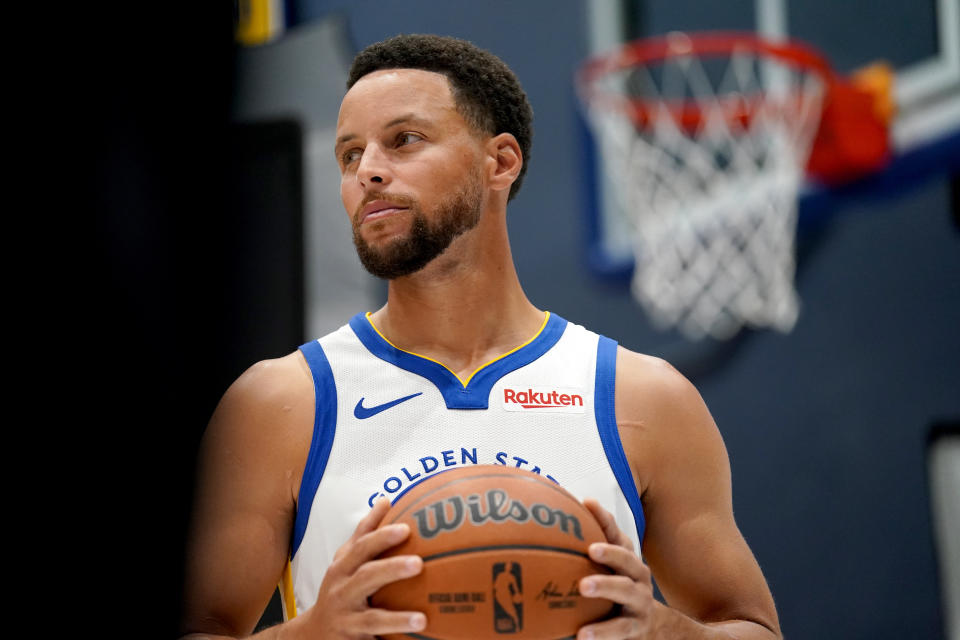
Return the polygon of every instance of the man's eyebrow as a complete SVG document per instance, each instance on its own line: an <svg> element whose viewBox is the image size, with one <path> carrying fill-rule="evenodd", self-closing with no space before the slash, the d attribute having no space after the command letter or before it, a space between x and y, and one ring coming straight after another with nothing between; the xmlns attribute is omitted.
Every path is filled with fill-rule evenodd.
<svg viewBox="0 0 960 640"><path fill-rule="evenodd" d="M336 139L335 146L339 146L339 145L352 139L356 137L356 134L349 133L341 136Z"/></svg>
<svg viewBox="0 0 960 640"><path fill-rule="evenodd" d="M384 125L384 128L389 128L393 126L407 122L424 123L428 122L425 119L421 118L416 115L412 113L408 113L400 116L392 120Z"/></svg>
<svg viewBox="0 0 960 640"><path fill-rule="evenodd" d="M396 125L408 122L421 123L425 123L428 121L419 117L412 113L407 113L395 118L383 125L384 130ZM339 145L356 137L356 134L348 133L341 136L336 139L335 145Z"/></svg>

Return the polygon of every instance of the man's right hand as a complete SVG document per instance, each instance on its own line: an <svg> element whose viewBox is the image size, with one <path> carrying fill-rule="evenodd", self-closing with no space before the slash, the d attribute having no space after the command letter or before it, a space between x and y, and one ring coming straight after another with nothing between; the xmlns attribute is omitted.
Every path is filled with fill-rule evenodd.
<svg viewBox="0 0 960 640"><path fill-rule="evenodd" d="M426 616L421 612L402 612L371 608L367 599L386 584L417 575L422 571L422 558L414 555L404 555L381 559L376 558L382 552L403 542L410 534L409 526L403 523L377 528L391 505L386 498L381 498L359 524L347 542L339 548L323 579L316 602L308 611L291 621L305 632L305 637L320 638L324 640L367 638L383 634L419 632L426 627Z"/></svg>

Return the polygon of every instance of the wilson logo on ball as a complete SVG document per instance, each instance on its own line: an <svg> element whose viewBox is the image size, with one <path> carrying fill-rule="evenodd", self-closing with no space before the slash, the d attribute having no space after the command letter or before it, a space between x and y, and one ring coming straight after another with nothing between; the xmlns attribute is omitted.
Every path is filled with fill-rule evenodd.
<svg viewBox="0 0 960 640"><path fill-rule="evenodd" d="M543 527L557 527L563 532L583 540L580 522L576 516L542 503L535 503L528 507L520 500L512 499L502 489L491 489L483 496L476 494L468 495L465 501L460 495L455 495L428 505L412 513L421 539L430 539L442 533L455 531L467 521L474 526L480 526L488 522L501 522L509 520L521 524L531 521Z"/></svg>

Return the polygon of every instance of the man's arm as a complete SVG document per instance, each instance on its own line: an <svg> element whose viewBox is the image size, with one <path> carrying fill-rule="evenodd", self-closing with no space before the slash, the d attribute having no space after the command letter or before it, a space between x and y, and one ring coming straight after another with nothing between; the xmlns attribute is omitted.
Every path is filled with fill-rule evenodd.
<svg viewBox="0 0 960 640"><path fill-rule="evenodd" d="M312 434L314 399L309 370L298 353L280 359L261 362L248 369L224 394L204 434L199 454L195 498L188 545L183 626L185 632L199 631L227 636L245 636L252 631L276 588L287 559L296 507L296 497Z"/></svg>
<svg viewBox="0 0 960 640"><path fill-rule="evenodd" d="M616 412L621 438L642 498L646 523L643 551L646 567L633 550L630 542L615 525L612 517L593 503L587 503L599 518L611 544L597 544L591 550L594 559L614 568L619 576L593 577L596 595L605 595L625 606L625 618L581 629L582 638L592 630L595 638L633 637L656 638L734 638L768 640L781 637L774 602L758 564L737 527L733 516L730 466L722 438L699 393L687 379L663 361L620 349L618 356ZM651 571L669 606L652 600L650 582Z"/></svg>
<svg viewBox="0 0 960 640"><path fill-rule="evenodd" d="M252 632L275 589L287 560L300 482L312 436L314 416L314 390L309 370L299 352L281 359L259 363L243 374L225 393L205 433L200 453L196 497L188 547L187 572L182 632L191 639L244 637ZM413 612L391 612L368 608L366 598L387 583L415 575L423 568L419 557L404 556L375 561L377 555L407 538L409 530L405 524L377 529L390 504L384 499L361 521L351 537L340 547L322 582L315 605L292 620L259 633L256 638L334 638L421 630L425 625L424 615Z"/></svg>

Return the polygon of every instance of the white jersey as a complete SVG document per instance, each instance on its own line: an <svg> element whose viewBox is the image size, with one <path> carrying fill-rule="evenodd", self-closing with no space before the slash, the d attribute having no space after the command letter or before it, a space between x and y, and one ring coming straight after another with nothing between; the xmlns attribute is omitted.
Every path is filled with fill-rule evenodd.
<svg viewBox="0 0 960 640"><path fill-rule="evenodd" d="M639 551L645 525L640 500L619 438L614 411L616 343L548 312L541 328L533 339L477 370L465 381L437 361L398 349L383 337L365 314L359 314L338 330L300 348L312 371L317 398L313 437L301 485L288 570L280 587L287 620L313 605L323 578L336 550L345 542L376 499L383 495L394 501L415 484L442 470L470 464L496 464L532 470L561 485L579 499L594 497L612 514Z"/></svg>

